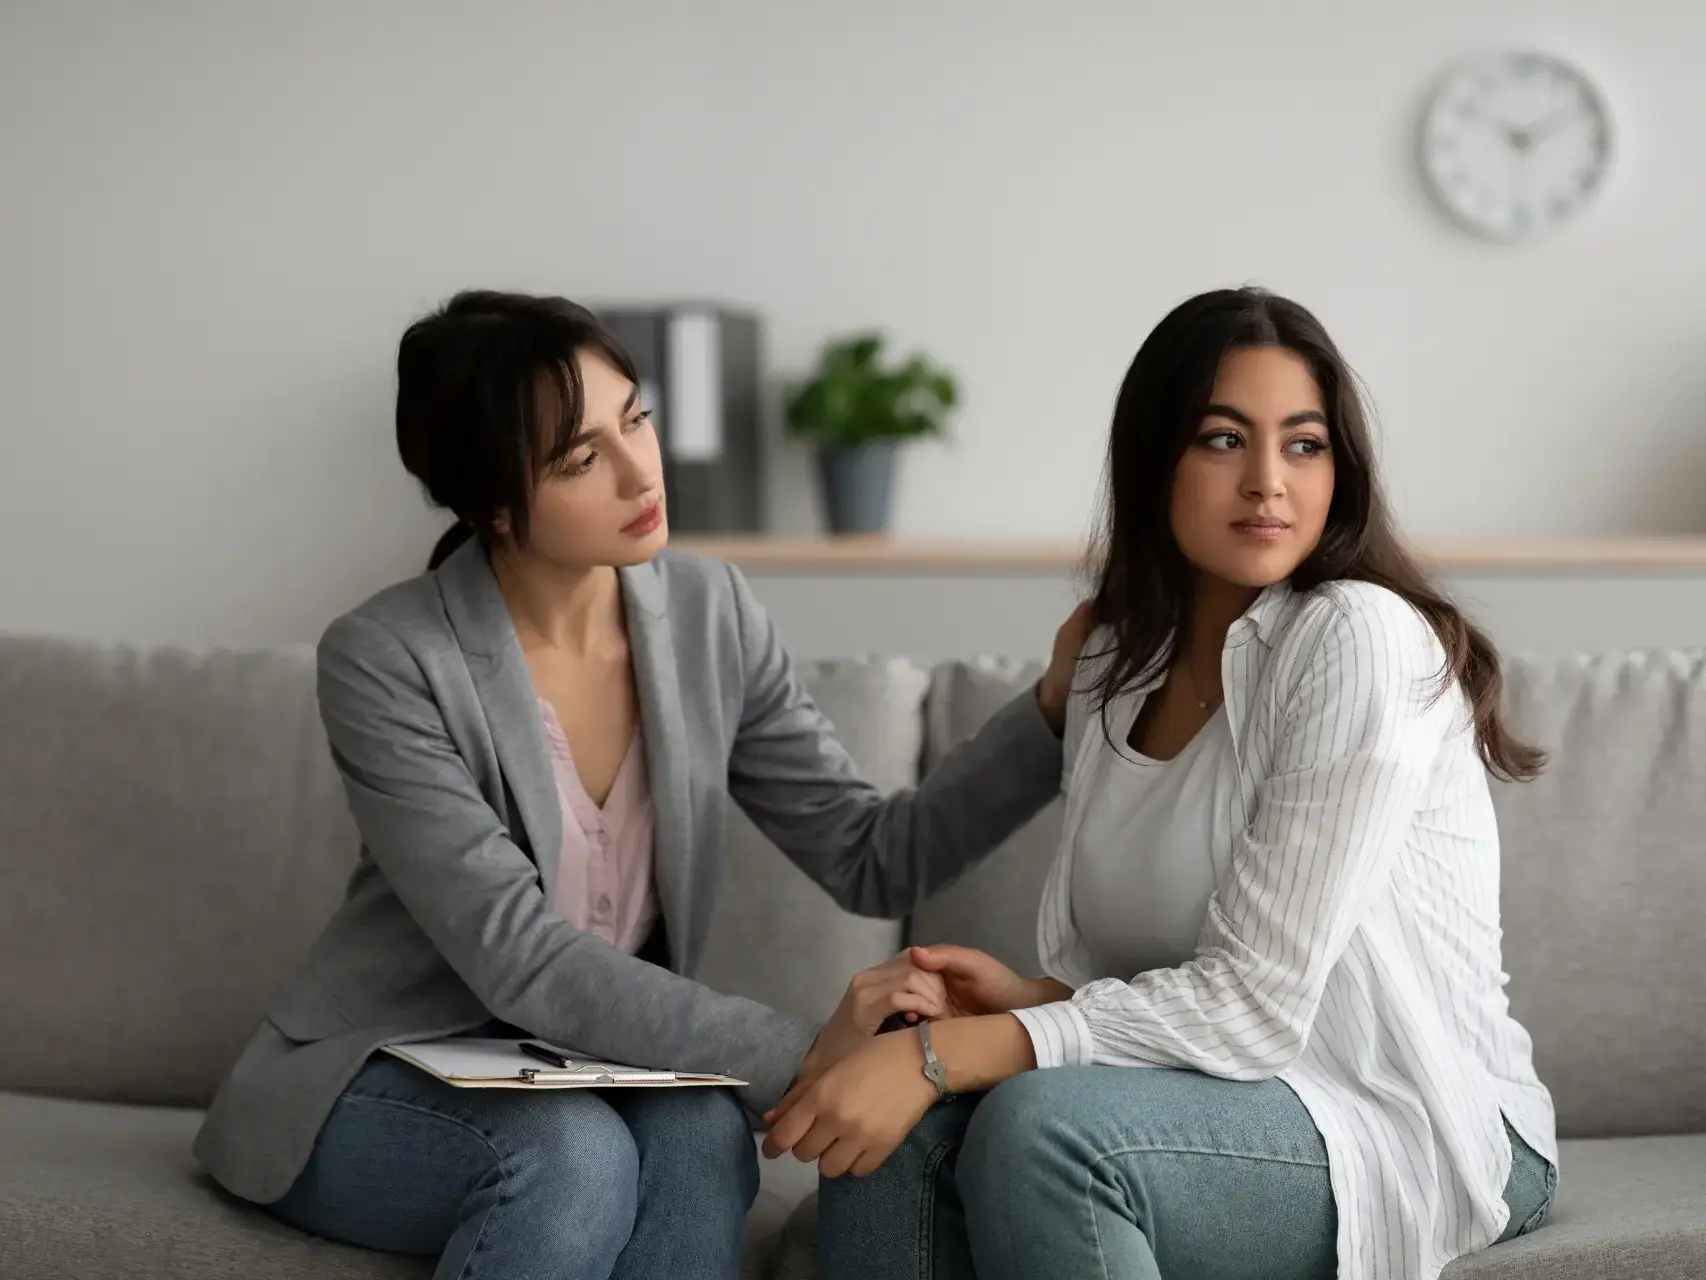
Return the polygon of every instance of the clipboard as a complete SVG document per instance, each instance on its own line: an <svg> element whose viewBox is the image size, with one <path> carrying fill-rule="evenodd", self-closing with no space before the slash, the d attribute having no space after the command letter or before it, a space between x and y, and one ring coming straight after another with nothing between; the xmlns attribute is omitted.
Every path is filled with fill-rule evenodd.
<svg viewBox="0 0 1706 1280"><path fill-rule="evenodd" d="M457 1088L567 1089L596 1088L742 1087L747 1081L721 1074L646 1069L565 1055L571 1060L566 1068L546 1065L521 1051L517 1040L451 1037L443 1039L382 1045L380 1049Z"/></svg>

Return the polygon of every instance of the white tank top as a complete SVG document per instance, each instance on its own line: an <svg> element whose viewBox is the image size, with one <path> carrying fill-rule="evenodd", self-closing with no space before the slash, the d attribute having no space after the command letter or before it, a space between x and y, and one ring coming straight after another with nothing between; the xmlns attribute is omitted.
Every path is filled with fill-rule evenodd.
<svg viewBox="0 0 1706 1280"><path fill-rule="evenodd" d="M1159 761L1142 755L1126 743L1143 697L1129 697L1110 710L1109 726L1115 750L1095 724L1082 748L1087 758L1073 767L1096 769L1072 855L1071 898L1074 921L1100 976L1128 980L1147 970L1175 967L1191 959L1216 885L1210 822L1225 790L1231 737L1223 705L1173 760Z"/></svg>

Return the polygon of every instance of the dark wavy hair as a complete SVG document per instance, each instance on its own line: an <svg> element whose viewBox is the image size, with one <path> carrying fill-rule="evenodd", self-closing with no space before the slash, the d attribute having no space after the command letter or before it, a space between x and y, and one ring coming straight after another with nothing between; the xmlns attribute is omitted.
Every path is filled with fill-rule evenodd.
<svg viewBox="0 0 1706 1280"><path fill-rule="evenodd" d="M410 325L398 345L397 366L396 441L405 468L420 482L429 500L457 517L433 549L427 568L434 568L471 537L491 542L499 515L507 516L509 536L526 546L535 480L568 454L584 409L584 393L575 354L585 348L598 352L631 381L638 383L638 370L623 347L590 310L564 298L480 290L458 293L440 308Z"/></svg>
<svg viewBox="0 0 1706 1280"><path fill-rule="evenodd" d="M1434 630L1447 654L1440 690L1459 682L1471 703L1479 755L1496 777L1531 779L1544 765L1544 753L1512 736L1502 712L1503 682L1499 657L1491 641L1449 600L1397 534L1378 479L1368 423L1355 376L1317 318L1303 306L1262 289L1212 291L1190 299L1168 314L1141 345L1119 389L1108 446L1103 522L1094 569L1093 620L1111 629L1112 640L1091 689L1107 723L1107 703L1123 691L1161 674L1190 639L1196 570L1181 551L1170 524L1170 495L1176 468L1202 418L1224 357L1235 349L1280 346L1305 359L1322 394L1335 468L1334 490L1321 542L1292 574L1292 587L1306 591L1331 580L1361 580L1388 588L1416 607Z"/></svg>

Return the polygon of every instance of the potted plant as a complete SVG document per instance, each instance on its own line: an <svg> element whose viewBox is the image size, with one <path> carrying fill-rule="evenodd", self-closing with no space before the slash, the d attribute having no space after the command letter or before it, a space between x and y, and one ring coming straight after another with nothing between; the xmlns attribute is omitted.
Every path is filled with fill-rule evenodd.
<svg viewBox="0 0 1706 1280"><path fill-rule="evenodd" d="M957 402L956 378L918 353L897 364L884 364L882 335L871 331L830 341L822 348L815 373L789 390L785 403L788 435L815 441L829 527L836 534L883 532L887 527L897 449L902 441L945 434L947 414Z"/></svg>

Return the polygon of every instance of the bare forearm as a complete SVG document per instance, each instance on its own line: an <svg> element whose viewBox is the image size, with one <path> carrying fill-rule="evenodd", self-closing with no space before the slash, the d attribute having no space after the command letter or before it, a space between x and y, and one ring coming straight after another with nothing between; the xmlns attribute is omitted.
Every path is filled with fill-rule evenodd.
<svg viewBox="0 0 1706 1280"><path fill-rule="evenodd" d="M988 1016L950 1019L931 1025L932 1040L938 1056L947 1068L949 1089L956 1093L986 1092L1011 1077L1036 1068L1036 1060L1029 1034L1017 1018L1008 1013Z"/></svg>

